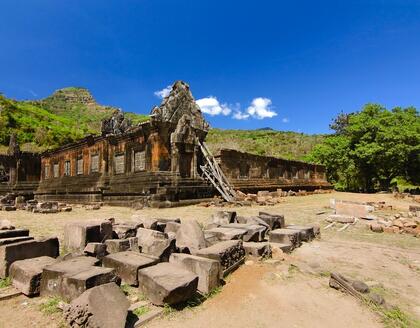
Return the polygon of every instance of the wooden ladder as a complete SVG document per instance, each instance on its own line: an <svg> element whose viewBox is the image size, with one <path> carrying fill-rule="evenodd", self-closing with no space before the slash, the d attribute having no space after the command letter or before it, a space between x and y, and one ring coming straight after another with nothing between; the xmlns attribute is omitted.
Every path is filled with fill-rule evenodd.
<svg viewBox="0 0 420 328"><path fill-rule="evenodd" d="M205 164L200 166L202 172L203 178L211 182L221 195L226 201L231 202L236 198L236 193L213 156L204 141L202 144L199 140L199 145L205 159Z"/></svg>

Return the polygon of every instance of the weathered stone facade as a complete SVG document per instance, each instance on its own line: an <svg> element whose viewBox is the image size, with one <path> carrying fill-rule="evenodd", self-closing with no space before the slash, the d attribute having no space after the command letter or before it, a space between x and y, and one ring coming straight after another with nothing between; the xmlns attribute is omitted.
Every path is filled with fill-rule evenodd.
<svg viewBox="0 0 420 328"><path fill-rule="evenodd" d="M331 185L326 181L325 170L324 166L272 157L260 156L229 149L222 149L217 157L216 157L225 175L235 188L245 192L256 192L260 190L275 190L281 188L284 190L297 190L301 189L310 191L316 189L331 188Z"/></svg>
<svg viewBox="0 0 420 328"><path fill-rule="evenodd" d="M167 206L178 205L184 201L212 197L215 191L199 175L198 169L202 161L197 142L205 139L209 128L186 83L180 81L175 83L169 96L165 98L160 106L152 109L151 120L133 127L118 113L111 119L103 122L103 132L101 136L89 136L80 141L43 154L41 161L41 181L35 197L40 200L61 200L69 202L103 202L116 205L128 205L134 202L143 201L155 206Z"/></svg>
<svg viewBox="0 0 420 328"><path fill-rule="evenodd" d="M21 152L18 143L17 144L14 134L11 137L8 153L4 155L0 155L0 195L10 193L14 193L27 196L30 199L33 195L33 191L37 189L40 177L40 166L41 161L39 155L27 152Z"/></svg>

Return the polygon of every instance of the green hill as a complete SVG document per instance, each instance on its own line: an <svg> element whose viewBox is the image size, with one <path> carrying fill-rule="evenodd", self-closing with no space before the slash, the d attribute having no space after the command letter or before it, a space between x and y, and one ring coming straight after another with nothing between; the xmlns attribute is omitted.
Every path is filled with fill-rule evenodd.
<svg viewBox="0 0 420 328"><path fill-rule="evenodd" d="M322 142L325 137L324 135L309 135L301 133L286 131L277 131L268 129L252 130L230 130L212 129L209 133L206 142L212 152L216 153L222 148L228 148L260 155L279 157L288 159L303 160L308 153L312 150L314 146Z"/></svg>
<svg viewBox="0 0 420 328"><path fill-rule="evenodd" d="M23 150L34 151L40 151L57 147L63 144L71 142L81 138L87 134L100 134L101 119L110 117L116 108L97 104L95 100L87 89L71 87L58 90L53 94L45 99L32 101L17 101L0 95L0 146L0 151L4 150L8 143L11 134L16 132L18 141L20 143ZM147 120L149 116L130 113L125 114L132 120L134 124Z"/></svg>

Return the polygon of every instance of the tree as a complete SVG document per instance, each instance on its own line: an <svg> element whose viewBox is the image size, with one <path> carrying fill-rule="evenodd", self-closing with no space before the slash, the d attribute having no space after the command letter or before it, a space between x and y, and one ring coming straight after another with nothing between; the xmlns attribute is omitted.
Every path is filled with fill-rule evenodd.
<svg viewBox="0 0 420 328"><path fill-rule="evenodd" d="M336 133L326 138L324 142L314 148L308 159L326 166L329 180L339 189L372 192L376 190L384 190L389 189L392 178L401 177L415 184L419 184L420 158L420 118L416 108L410 107L405 109L397 107L390 111L378 104L368 104L359 112L353 113L344 117L342 113L335 119L333 125L336 129Z"/></svg>

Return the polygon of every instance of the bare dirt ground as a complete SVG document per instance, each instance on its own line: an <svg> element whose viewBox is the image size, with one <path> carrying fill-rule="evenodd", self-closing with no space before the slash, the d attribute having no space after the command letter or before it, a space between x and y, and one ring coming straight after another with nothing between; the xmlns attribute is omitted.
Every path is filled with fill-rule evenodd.
<svg viewBox="0 0 420 328"><path fill-rule="evenodd" d="M221 291L199 306L188 307L181 311L166 311L166 315L150 323L147 327L280 327L335 327L339 326L354 327L419 327L415 320L420 320L420 239L407 235L375 233L369 231L364 221L339 233L336 228L321 231L321 239L304 245L281 261L252 261L229 276ZM194 219L204 222L218 208L191 206L182 208L133 210L128 208L106 207L96 211L87 211L81 207L75 207L73 212L53 214L32 214L24 211L10 212L0 212L0 219L7 218L17 226L29 228L34 236L58 235L62 239L64 224L73 221L99 219L114 217L117 221L130 220L133 214L151 217ZM263 207L259 206L234 208L240 215L253 215L261 211L285 214L287 224L319 223L322 228L326 226L325 219L330 212L328 208L330 198L363 201L384 201L394 206L396 212L408 210L409 201L393 199L393 195L334 193L327 194L285 198L285 202L274 206ZM61 319L60 313L46 314L39 309L46 300L42 298L28 298L21 296L0 302L0 327L65 327ZM385 318L361 302L328 287L328 276L333 270L353 278L367 282L375 292L383 295L389 304L398 306L401 311L391 313L391 318ZM394 316L403 316L403 320L395 320ZM326 212L317 216L320 211Z"/></svg>

